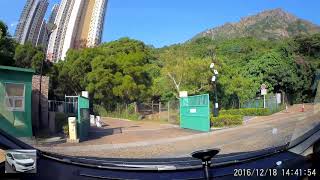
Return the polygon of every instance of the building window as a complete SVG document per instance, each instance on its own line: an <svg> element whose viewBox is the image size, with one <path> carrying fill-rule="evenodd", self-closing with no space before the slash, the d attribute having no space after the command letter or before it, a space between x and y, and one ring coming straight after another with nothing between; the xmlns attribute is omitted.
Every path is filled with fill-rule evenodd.
<svg viewBox="0 0 320 180"><path fill-rule="evenodd" d="M12 83L5 83L5 104L9 111L24 111L25 102L25 86L24 84Z"/></svg>

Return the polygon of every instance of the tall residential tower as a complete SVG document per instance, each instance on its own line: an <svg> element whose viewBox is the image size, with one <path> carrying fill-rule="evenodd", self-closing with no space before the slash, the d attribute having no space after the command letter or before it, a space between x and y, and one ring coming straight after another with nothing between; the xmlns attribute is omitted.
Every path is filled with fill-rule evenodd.
<svg viewBox="0 0 320 180"><path fill-rule="evenodd" d="M15 32L15 39L21 44L25 44L26 42L30 42L34 45L36 45L37 41L40 31L41 25L42 27L44 17L48 6L48 0L27 0L26 5L25 5Z"/></svg>
<svg viewBox="0 0 320 180"><path fill-rule="evenodd" d="M55 19L56 29L52 34L50 38L47 53L47 59L51 61L55 62L59 60L63 60L66 56L67 51L71 48L76 49L87 47L93 47L101 43L102 34L104 22L106 9L108 0L62 0L60 5Z"/></svg>
<svg viewBox="0 0 320 180"><path fill-rule="evenodd" d="M42 47L44 52L48 51L47 50L48 43L49 39L49 37L53 28L55 28L54 21L57 14L58 8L59 8L59 4L55 4L52 9L51 15L50 16L48 21L47 23L44 19L41 25L40 31L38 35L37 41L36 42L36 46L40 46Z"/></svg>

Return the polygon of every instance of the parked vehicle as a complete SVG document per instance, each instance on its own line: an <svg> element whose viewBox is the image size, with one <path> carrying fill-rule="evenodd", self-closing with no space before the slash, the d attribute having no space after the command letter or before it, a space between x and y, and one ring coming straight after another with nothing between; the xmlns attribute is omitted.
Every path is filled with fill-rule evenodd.
<svg viewBox="0 0 320 180"><path fill-rule="evenodd" d="M11 166L14 171L19 172L25 172L30 171L34 169L35 169L35 162L33 159L22 153L16 152L8 152L6 155L6 159L7 163Z"/></svg>

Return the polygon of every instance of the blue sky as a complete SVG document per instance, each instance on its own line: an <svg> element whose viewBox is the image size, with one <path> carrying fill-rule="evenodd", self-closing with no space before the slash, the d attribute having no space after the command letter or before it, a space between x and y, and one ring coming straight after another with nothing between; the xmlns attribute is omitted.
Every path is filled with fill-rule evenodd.
<svg viewBox="0 0 320 180"><path fill-rule="evenodd" d="M242 17L252 15L264 10L276 8L281 8L299 17L310 21L316 24L320 25L320 15L319 11L320 5L320 1L316 0L109 0L103 35L103 41L106 42L117 39L124 36L144 41L147 44L157 47L183 42L191 38L198 33L207 29L221 25L227 22L236 22ZM13 33L21 12L26 0L1 0L0 5L0 20L4 21L8 24L11 33ZM50 6L47 15L50 11L53 4L61 0L50 0Z"/></svg>

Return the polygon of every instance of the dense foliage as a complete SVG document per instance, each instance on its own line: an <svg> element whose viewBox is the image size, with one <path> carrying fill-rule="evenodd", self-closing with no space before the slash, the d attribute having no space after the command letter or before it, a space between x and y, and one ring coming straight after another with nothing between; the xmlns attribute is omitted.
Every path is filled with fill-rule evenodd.
<svg viewBox="0 0 320 180"><path fill-rule="evenodd" d="M260 85L263 83L267 85L269 93L279 93L286 94L286 96L291 103L300 103L303 101L309 101L313 95L311 89L313 82L315 71L319 66L319 57L317 53L319 50L319 33L312 35L308 35L298 36L284 41L272 40L261 40L249 37L220 41L216 41L206 38L200 38L183 44L175 45L157 50L161 61L165 62L169 58L164 58L162 54L172 54L171 57L177 59L182 57L186 60L197 58L204 60L210 58L210 51L214 50L216 57L211 60L217 64L219 70L218 87L218 99L223 108L238 107L242 103L259 95ZM207 88L201 89L201 93L210 93L210 76L208 60L204 66L203 71L195 70L198 73L197 78L206 82ZM192 92L192 88L181 89ZM200 75L202 72L207 72L205 76ZM306 46L310 49L305 49Z"/></svg>
<svg viewBox="0 0 320 180"><path fill-rule="evenodd" d="M65 61L57 63L53 72L52 70L51 77L55 85L53 94L60 97L66 94L74 95L83 90L88 90L95 103L107 107L114 107L116 103L122 102L129 103L136 101L144 101L151 97L152 76L151 72L155 71L158 68L152 64L153 58L148 47L139 41L122 38L122 39L102 45L96 48L85 49L81 50L70 50Z"/></svg>
<svg viewBox="0 0 320 180"><path fill-rule="evenodd" d="M8 27L1 21L0 22L0 65L3 65L10 66L14 65L14 61L13 58L15 50L15 44L13 40L10 36L8 31Z"/></svg>
<svg viewBox="0 0 320 180"><path fill-rule="evenodd" d="M65 94L75 95L84 90L89 91L90 97L94 103L109 109L114 109L117 103L127 103L157 100L165 101L178 98L179 91L188 91L188 95L207 93L213 96L211 79L212 73L209 68L210 63L214 62L219 73L217 85L220 108L238 108L243 103L260 95L260 87L262 83L266 84L269 93L279 93L286 94L286 98L293 103L309 102L314 95L312 89L313 82L316 69L320 67L320 33L310 35L302 35L282 40L263 40L250 37L236 38L218 41L207 38L198 38L182 44L178 44L157 49L146 45L141 41L125 38L103 44L97 47L78 50L69 50L65 60L55 64L44 62L44 74L50 76L50 99L56 99L63 98ZM11 39L5 24L0 23L0 65L8 65L33 68L39 73L40 67L45 57L41 49L30 44L18 45Z"/></svg>

